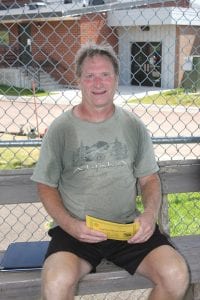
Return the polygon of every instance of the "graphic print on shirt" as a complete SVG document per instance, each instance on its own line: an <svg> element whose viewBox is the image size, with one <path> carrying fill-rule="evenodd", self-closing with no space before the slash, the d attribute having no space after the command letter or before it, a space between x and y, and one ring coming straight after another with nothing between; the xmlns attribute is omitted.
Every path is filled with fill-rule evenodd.
<svg viewBox="0 0 200 300"><path fill-rule="evenodd" d="M109 167L122 166L127 164L126 160L128 156L128 152L127 145L122 143L121 143L116 137L114 141L109 143L105 141L99 141L91 146L85 145L83 141L81 142L80 146L73 154L73 161L74 173L85 170L90 169L97 169Z"/></svg>

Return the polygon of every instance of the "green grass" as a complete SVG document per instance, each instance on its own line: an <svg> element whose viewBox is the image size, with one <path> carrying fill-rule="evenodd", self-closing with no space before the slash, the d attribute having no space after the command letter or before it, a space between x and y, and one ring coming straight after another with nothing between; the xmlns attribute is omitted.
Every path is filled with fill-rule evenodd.
<svg viewBox="0 0 200 300"><path fill-rule="evenodd" d="M140 98L134 97L129 100L128 103L138 103L147 104L166 105L175 106L179 105L186 106L195 106L200 107L200 93L185 93L183 89L176 89L168 91L164 92L161 92L157 94L146 96L142 98Z"/></svg>
<svg viewBox="0 0 200 300"><path fill-rule="evenodd" d="M0 170L6 170L24 168L28 168L33 167L38 159L40 149L35 147L28 147L22 148L15 147L11 148L0 148Z"/></svg>
<svg viewBox="0 0 200 300"><path fill-rule="evenodd" d="M1 85L0 86L0 94L7 96L33 96L33 92L32 89L21 88L13 86ZM49 94L43 90L39 90L38 88L35 93L36 96L45 96Z"/></svg>
<svg viewBox="0 0 200 300"><path fill-rule="evenodd" d="M170 236L178 236L185 235L200 234L200 193L182 193L178 194L172 194L168 195L168 211L170 223ZM137 206L138 210L142 212L143 208L139 196L137 202Z"/></svg>
<svg viewBox="0 0 200 300"><path fill-rule="evenodd" d="M200 193L183 193L181 194L173 194L169 195L169 208L168 213L169 211L170 227L170 235L172 236L185 235L196 234L200 234Z"/></svg>

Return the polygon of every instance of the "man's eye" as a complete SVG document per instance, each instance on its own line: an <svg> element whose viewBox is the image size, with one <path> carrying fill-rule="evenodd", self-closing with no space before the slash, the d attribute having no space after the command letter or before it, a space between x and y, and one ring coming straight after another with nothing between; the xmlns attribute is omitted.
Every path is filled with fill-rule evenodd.
<svg viewBox="0 0 200 300"><path fill-rule="evenodd" d="M107 72L103 73L103 76L102 76L104 79L111 78L115 75L114 74Z"/></svg>
<svg viewBox="0 0 200 300"><path fill-rule="evenodd" d="M93 74L88 74L84 76L86 77L84 78L88 79L92 79L94 77Z"/></svg>
<svg viewBox="0 0 200 300"><path fill-rule="evenodd" d="M103 77L109 77L110 75L110 73L103 73L103 75L102 73Z"/></svg>

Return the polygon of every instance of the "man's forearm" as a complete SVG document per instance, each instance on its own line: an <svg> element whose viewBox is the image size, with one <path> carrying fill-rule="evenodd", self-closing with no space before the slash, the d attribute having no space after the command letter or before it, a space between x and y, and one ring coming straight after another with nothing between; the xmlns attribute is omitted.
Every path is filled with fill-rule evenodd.
<svg viewBox="0 0 200 300"><path fill-rule="evenodd" d="M45 208L48 213L56 222L59 226L65 230L70 226L72 218L64 206L59 191L55 188L48 186L44 184L38 183L38 190L39 196Z"/></svg>
<svg viewBox="0 0 200 300"><path fill-rule="evenodd" d="M142 197L142 201L144 208L144 212L147 213L152 214L152 215L156 222L160 208L161 202L161 187L159 177L157 174L153 174L153 175L146 177L140 180L141 192Z"/></svg>

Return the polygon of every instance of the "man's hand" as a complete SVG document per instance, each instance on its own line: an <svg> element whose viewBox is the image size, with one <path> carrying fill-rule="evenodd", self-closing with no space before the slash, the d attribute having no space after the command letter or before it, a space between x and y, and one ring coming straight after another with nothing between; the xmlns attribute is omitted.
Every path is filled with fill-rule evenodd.
<svg viewBox="0 0 200 300"><path fill-rule="evenodd" d="M147 241L152 235L155 229L155 224L156 224L154 216L151 212L143 212L139 217L135 219L135 222L139 222L140 224L139 230L138 231L133 237L128 240L128 243L142 243Z"/></svg>
<svg viewBox="0 0 200 300"><path fill-rule="evenodd" d="M61 228L75 238L82 242L95 243L103 241L107 239L107 236L103 233L90 229L86 226L86 222L78 220L71 216L66 209L63 204L63 202L59 192L57 188L51 187L47 185L39 183L38 186L38 191L42 202L49 215L50 215Z"/></svg>
<svg viewBox="0 0 200 300"><path fill-rule="evenodd" d="M85 221L81 221L74 218L71 219L70 225L67 229L67 232L75 238L82 242L93 243L101 242L102 241L107 240L107 236L103 233L99 231L93 230L87 227Z"/></svg>
<svg viewBox="0 0 200 300"><path fill-rule="evenodd" d="M155 229L155 227L160 207L161 199L161 188L160 181L159 177L157 173L155 173L150 175L139 178L139 182L141 191L143 207L144 207L144 212L134 221L138 221L140 223L140 227L138 231L132 238L128 240L128 243L142 243L147 241L152 235Z"/></svg>

